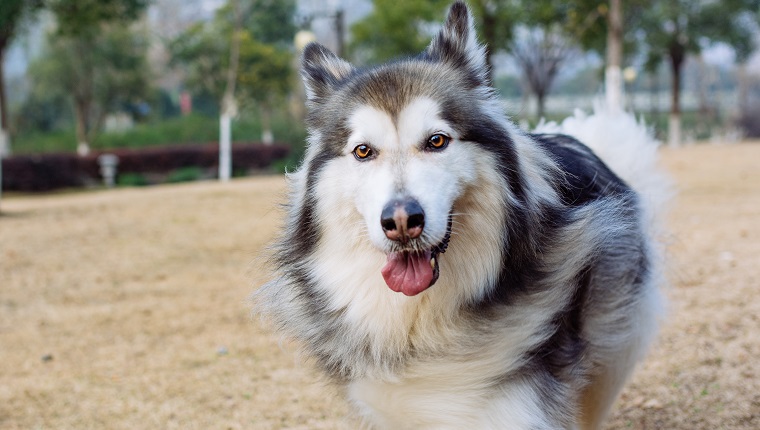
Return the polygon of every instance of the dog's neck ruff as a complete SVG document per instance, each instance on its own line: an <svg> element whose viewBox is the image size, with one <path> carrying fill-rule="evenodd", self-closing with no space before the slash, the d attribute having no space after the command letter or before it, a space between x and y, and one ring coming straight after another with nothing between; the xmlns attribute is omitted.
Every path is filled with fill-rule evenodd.
<svg viewBox="0 0 760 430"><path fill-rule="evenodd" d="M452 217L450 214L446 233L443 240L431 249L424 251L402 251L389 253L386 265L382 268L381 273L386 283L391 290L402 293L407 296L414 296L434 285L438 279L440 273L438 256L446 251L451 235Z"/></svg>

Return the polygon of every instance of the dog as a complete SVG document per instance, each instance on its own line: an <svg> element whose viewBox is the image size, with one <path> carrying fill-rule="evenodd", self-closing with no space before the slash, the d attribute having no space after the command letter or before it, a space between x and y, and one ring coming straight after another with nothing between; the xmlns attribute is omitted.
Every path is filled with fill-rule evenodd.
<svg viewBox="0 0 760 430"><path fill-rule="evenodd" d="M443 27L421 55L370 68L356 68L315 42L304 48L301 73L306 87L308 143L303 163L289 178L285 225L271 252L276 276L256 292L257 306L283 335L293 339L346 398L361 426L382 429L554 429L599 429L638 361L642 359L656 331L661 299L662 269L647 198L606 165L590 148L566 134L522 132L508 119L489 81L484 47L477 42L471 14L463 1L452 4ZM614 139L635 139L633 156L647 151L647 134L621 136L625 131L614 130L595 139L607 140L614 159ZM652 172L646 165L637 172L640 180Z"/></svg>

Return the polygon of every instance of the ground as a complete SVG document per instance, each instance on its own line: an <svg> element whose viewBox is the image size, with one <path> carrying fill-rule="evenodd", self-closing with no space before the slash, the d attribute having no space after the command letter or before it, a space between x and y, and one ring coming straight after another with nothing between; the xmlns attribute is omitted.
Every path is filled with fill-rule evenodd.
<svg viewBox="0 0 760 430"><path fill-rule="evenodd" d="M273 334L251 312L248 297L266 278L262 256L283 215L276 203L281 202L285 183L281 177L262 177L223 184L209 183L35 196L3 196L0 209L0 429L115 429L160 428L203 429L352 428L343 420L347 407L296 355L293 347ZM699 145L661 152L664 167L673 177L679 192L670 209L668 247L670 309L659 340L623 394L607 427L611 429L760 429L760 167L760 141L736 145Z"/></svg>

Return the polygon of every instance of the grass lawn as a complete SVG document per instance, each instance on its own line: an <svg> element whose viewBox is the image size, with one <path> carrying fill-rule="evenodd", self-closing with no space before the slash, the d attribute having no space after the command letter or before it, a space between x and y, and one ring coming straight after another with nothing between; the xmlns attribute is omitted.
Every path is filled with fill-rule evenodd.
<svg viewBox="0 0 760 430"><path fill-rule="evenodd" d="M343 421L348 407L295 355L293 346L282 341L251 314L248 297L268 276L259 257L282 221L279 206L286 185L280 176L238 179L226 184L208 182L38 196L13 195L2 198L0 223L0 429L124 429L147 428L180 429L349 429L355 426ZM760 142L738 145L702 145L662 151L663 165L675 179L679 193L671 208L668 253L672 286L666 291L672 302L659 342L623 394L607 429L760 429L760 168Z"/></svg>

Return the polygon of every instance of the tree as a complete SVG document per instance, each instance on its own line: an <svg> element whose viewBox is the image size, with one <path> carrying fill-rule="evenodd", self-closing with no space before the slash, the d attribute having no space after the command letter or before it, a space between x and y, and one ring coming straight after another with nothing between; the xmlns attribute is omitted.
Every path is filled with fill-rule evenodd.
<svg viewBox="0 0 760 430"><path fill-rule="evenodd" d="M8 132L9 128L7 106L5 88L5 79L3 69L5 52L16 34L22 21L35 10L41 6L40 0L3 0L2 7L0 7L0 196L2 193L2 159L9 151Z"/></svg>
<svg viewBox="0 0 760 430"><path fill-rule="evenodd" d="M449 0L409 0L401 2L394 0L374 0L372 12L351 26L352 39L349 48L354 60L358 63L380 63L394 58L417 55L425 49L434 33L432 27L442 20Z"/></svg>
<svg viewBox="0 0 760 430"><path fill-rule="evenodd" d="M280 48L288 47L292 45L294 36L297 30L294 20L295 10L295 0L253 0L253 4L248 8L247 12L243 17L243 27L249 31L253 39L263 44L276 46Z"/></svg>
<svg viewBox="0 0 760 430"><path fill-rule="evenodd" d="M572 53L574 48L569 38L556 26L537 26L521 29L511 46L511 54L522 70L525 81L532 93L536 96L537 104L537 115L540 119L545 114L545 100L558 73L562 64L567 60Z"/></svg>
<svg viewBox="0 0 760 430"><path fill-rule="evenodd" d="M239 4L237 0L230 0L217 12L213 22L199 23L189 28L170 44L173 65L182 67L185 72L185 84L196 93L209 94L220 103L220 180L228 180L230 175L228 154L231 122L236 113L238 104L255 103L260 111L263 129L263 140L269 144L273 139L269 118L273 101L285 95L290 88L291 54L287 48L294 38L295 27L291 20L295 10L295 1L258 0Z"/></svg>
<svg viewBox="0 0 760 430"><path fill-rule="evenodd" d="M544 12L544 20L553 16L556 23L560 24L567 36L571 38L584 50L596 52L605 58L605 94L608 105L614 109L622 107L623 87L622 68L629 58L635 57L639 50L640 40L636 32L641 26L641 15L654 0L567 0L558 6L552 2L545 2L534 7L542 7L550 12ZM551 13L552 9L561 13Z"/></svg>
<svg viewBox="0 0 760 430"><path fill-rule="evenodd" d="M59 34L67 36L89 37L97 35L100 25L104 23L122 22L126 23L135 20L152 0L42 0L45 4L55 15L57 22Z"/></svg>
<svg viewBox="0 0 760 430"><path fill-rule="evenodd" d="M361 63L380 63L394 58L417 55L426 48L434 34L435 27L442 21L445 12L451 0L411 0L400 2L393 0L373 0L373 12L351 26L352 38L351 49L355 61ZM515 24L520 21L521 11L520 0L469 0L469 4L474 18L480 41L486 45L486 62L490 69L492 65L492 56L497 52L507 50L512 40Z"/></svg>
<svg viewBox="0 0 760 430"><path fill-rule="evenodd" d="M2 8L0 6L0 159L7 152L8 148L7 136L8 136L9 125L7 104L5 88L5 79L3 69L4 59L6 51L17 34L22 22L43 5L41 0L3 0Z"/></svg>
<svg viewBox="0 0 760 430"><path fill-rule="evenodd" d="M519 1L511 0L471 0L469 4L472 10L480 39L486 45L486 62L490 71L493 66L492 56L497 52L506 51L509 49L514 38L514 32L516 24L520 22L522 9Z"/></svg>
<svg viewBox="0 0 760 430"><path fill-rule="evenodd" d="M637 44L634 31L626 31L626 29L637 29L642 13L653 0L636 0L624 2L620 0L609 0L609 7L602 5L595 7L600 15L607 18L596 23L596 28L585 32L580 39L582 44L593 46L593 38L601 39L599 27L606 26L603 30L606 34L605 57L606 61L605 68L605 95L608 108L614 111L619 111L623 109L623 93L624 87L622 71L627 52L629 57Z"/></svg>
<svg viewBox="0 0 760 430"><path fill-rule="evenodd" d="M242 103L262 103L284 96L290 90L291 55L285 43L291 43L295 29L294 25L287 33L274 37L261 33L267 31L260 21L272 21L261 14L257 3L248 10L256 9L257 13L247 15L243 9L242 25L236 37L239 42L239 57L235 83L235 93ZM169 48L172 55L172 65L181 68L184 72L184 84L197 94L207 94L219 101L220 107L229 76L231 43L233 30L228 7L218 10L217 16L212 22L193 25L171 42ZM282 5L288 2L274 2Z"/></svg>
<svg viewBox="0 0 760 430"><path fill-rule="evenodd" d="M81 155L89 152L90 145L99 131L107 113L119 110L122 105L146 96L150 81L146 57L147 41L129 28L119 24L100 24L98 37L64 36L54 32L49 36L46 53L30 65L29 74L38 93L40 89L50 94L64 94L71 102L74 114L76 135L78 143L77 150Z"/></svg>
<svg viewBox="0 0 760 430"><path fill-rule="evenodd" d="M83 154L89 152L90 143L99 129L107 111L114 108L114 104L127 98L138 96L147 88L148 78L145 56L148 44L128 28L129 24L136 19L150 0L46 0L45 5L54 13L58 28L48 39L50 53L40 60L52 62L47 66L38 68L51 72L52 76L39 75L41 79L48 78L53 85L58 85L67 92L74 108L78 153Z"/></svg>
<svg viewBox="0 0 760 430"><path fill-rule="evenodd" d="M649 47L650 63L663 58L669 62L671 74L671 109L669 121L668 141L671 146L679 146L681 139L681 119L680 96L683 66L687 55L699 53L704 47L717 42L723 42L735 48L739 61L750 54L754 33L752 24L759 19L760 0L725 0L718 2L702 0L663 0L654 3L647 11L642 20L646 42Z"/></svg>
<svg viewBox="0 0 760 430"><path fill-rule="evenodd" d="M525 82L537 100L537 117L543 117L545 109L545 99L548 94L561 66L574 52L576 43L567 18L575 11L575 5L571 2L560 0L552 0L541 2L523 2L521 9L521 21L523 25L518 29L517 34L510 46L510 53L522 70Z"/></svg>

